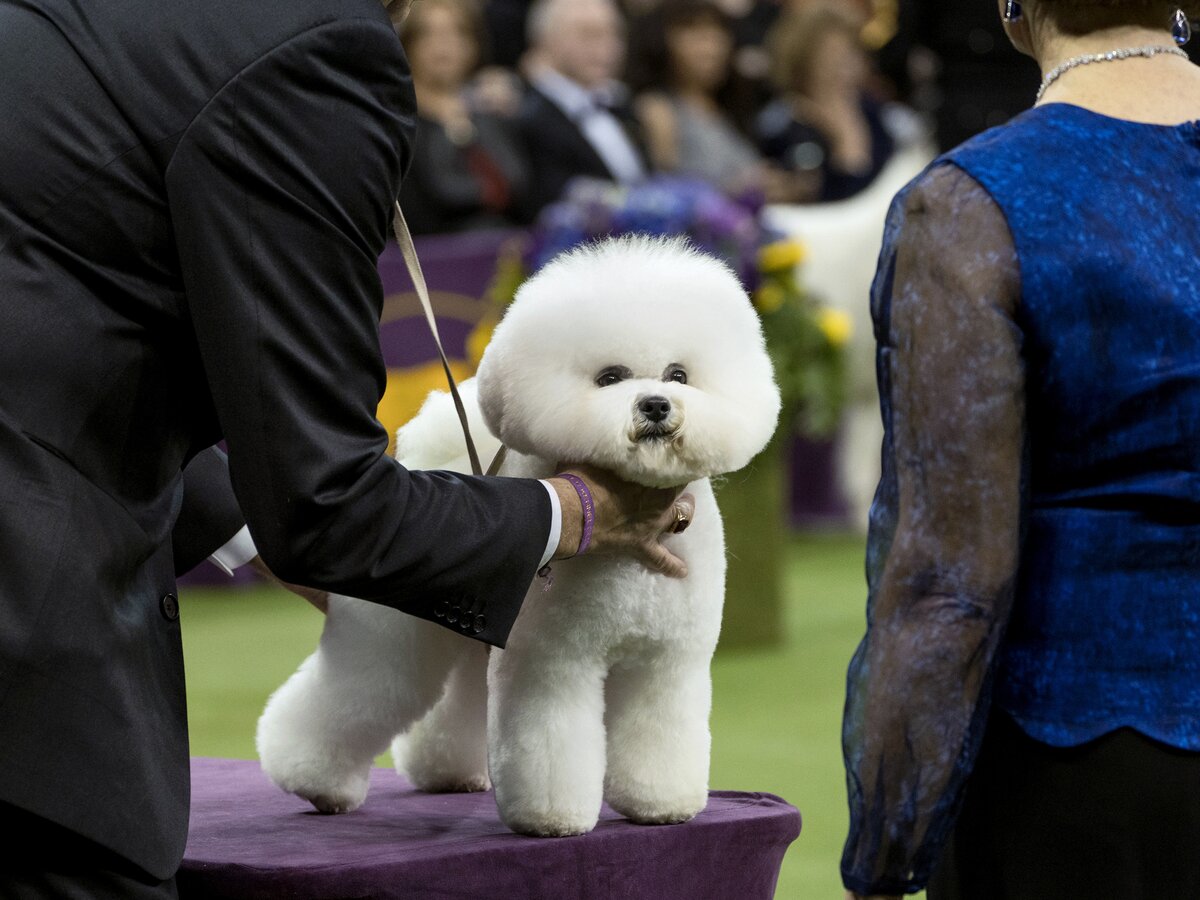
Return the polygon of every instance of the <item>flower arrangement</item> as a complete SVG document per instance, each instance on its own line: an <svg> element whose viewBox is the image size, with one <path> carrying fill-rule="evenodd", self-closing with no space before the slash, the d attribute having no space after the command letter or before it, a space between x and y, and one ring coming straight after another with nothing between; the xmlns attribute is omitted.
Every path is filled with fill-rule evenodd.
<svg viewBox="0 0 1200 900"><path fill-rule="evenodd" d="M786 410L794 411L800 430L813 437L828 436L837 428L845 398L845 348L853 332L853 320L843 311L819 305L801 286L797 273L804 260L805 248L800 242L789 239L778 239L762 246L758 255L760 282L751 295L760 316Z"/></svg>
<svg viewBox="0 0 1200 900"><path fill-rule="evenodd" d="M759 313L783 398L785 414L795 416L798 429L811 436L826 436L836 428L845 396L845 347L851 333L851 319L844 313L823 306L803 288L798 272L804 260L805 246L763 227L755 204L733 200L703 181L661 175L631 188L584 180L575 183L565 199L544 209L528 243L502 254L489 293L491 310L468 339L468 354L477 365L493 329L523 280L559 253L591 239L633 233L688 236L696 246L725 260L741 279Z"/></svg>

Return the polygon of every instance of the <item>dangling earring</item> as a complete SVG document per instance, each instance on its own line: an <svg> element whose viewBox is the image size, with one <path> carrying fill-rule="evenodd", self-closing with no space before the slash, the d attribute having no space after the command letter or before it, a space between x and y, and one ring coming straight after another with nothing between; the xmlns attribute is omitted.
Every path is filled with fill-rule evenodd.
<svg viewBox="0 0 1200 900"><path fill-rule="evenodd" d="M1186 45L1190 40L1192 33L1191 25L1187 16L1183 9L1178 9L1174 16L1172 28L1172 34L1176 43L1181 46Z"/></svg>
<svg viewBox="0 0 1200 900"><path fill-rule="evenodd" d="M1020 21L1023 17L1023 12L1021 4L1015 0L1006 0L1006 4L1003 16L1005 22L1012 24Z"/></svg>

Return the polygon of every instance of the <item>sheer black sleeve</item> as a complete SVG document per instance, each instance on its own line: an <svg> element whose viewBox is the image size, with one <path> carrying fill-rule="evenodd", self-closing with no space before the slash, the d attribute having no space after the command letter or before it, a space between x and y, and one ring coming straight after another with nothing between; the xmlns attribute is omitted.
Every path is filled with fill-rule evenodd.
<svg viewBox="0 0 1200 900"><path fill-rule="evenodd" d="M1024 370L1021 332L1016 319L1020 282L1017 257L1003 214L977 182L953 165L933 167L893 203L871 302L877 341L877 368L885 430L882 477L872 510L867 555L868 629L849 667L843 739L851 822L841 868L846 887L864 895L915 892L924 886L951 825L981 740L988 710L992 662L1011 608L1019 554L1025 477Z"/></svg>

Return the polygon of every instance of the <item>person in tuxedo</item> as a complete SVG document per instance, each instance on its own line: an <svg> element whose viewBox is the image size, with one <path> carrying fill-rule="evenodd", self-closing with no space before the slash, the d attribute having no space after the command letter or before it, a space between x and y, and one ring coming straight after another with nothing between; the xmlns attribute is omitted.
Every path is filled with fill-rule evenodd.
<svg viewBox="0 0 1200 900"><path fill-rule="evenodd" d="M468 636L502 646L532 576L545 559L579 550L583 503L564 478L543 482L406 471L386 454L387 436L373 415L385 381L377 330L383 295L376 268L411 145L414 101L407 65L389 13L378 0L210 0L117 0L85 5L66 0L0 0L0 162L0 647L0 823L7 834L0 896L170 896L186 837L189 773L174 542L193 556L216 549L243 518L265 563L285 581L363 597L435 621L434 602L487 599ZM690 508L670 491L636 489L585 470L595 505L594 551L632 552L670 575L686 570L656 539ZM229 468L210 458L185 481L181 471L224 437Z"/></svg>
<svg viewBox="0 0 1200 900"><path fill-rule="evenodd" d="M530 218L560 197L572 178L582 176L628 184L645 178L648 167L636 120L628 103L627 91L615 78L623 63L625 46L624 23L613 0L538 0L530 10L528 28L531 48L525 62L529 88L522 103L518 119L531 167L530 190L527 211Z"/></svg>

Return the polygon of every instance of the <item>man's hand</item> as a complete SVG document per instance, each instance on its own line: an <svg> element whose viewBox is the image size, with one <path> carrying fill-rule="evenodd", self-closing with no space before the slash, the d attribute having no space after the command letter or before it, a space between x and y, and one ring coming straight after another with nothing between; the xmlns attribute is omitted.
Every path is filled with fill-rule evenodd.
<svg viewBox="0 0 1200 900"><path fill-rule="evenodd" d="M267 579L287 589L298 596L302 597L323 614L328 612L328 593L315 589L291 584L283 581L275 576L266 565L259 555L255 555L248 563L252 568Z"/></svg>
<svg viewBox="0 0 1200 900"><path fill-rule="evenodd" d="M625 482L611 473L589 466L560 467L560 471L575 475L587 484L593 499L594 523L589 552L607 554L626 553L632 555L650 568L667 576L681 578L687 576L687 565L660 542L664 535L682 532L690 523L695 513L695 500L691 494L681 494L682 487L662 489L650 488ZM562 532L555 560L576 555L582 535L583 514L580 498L570 481L553 477L550 481L558 494L562 509Z"/></svg>

